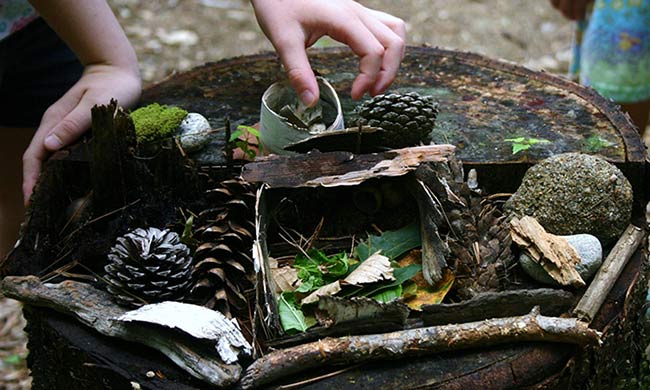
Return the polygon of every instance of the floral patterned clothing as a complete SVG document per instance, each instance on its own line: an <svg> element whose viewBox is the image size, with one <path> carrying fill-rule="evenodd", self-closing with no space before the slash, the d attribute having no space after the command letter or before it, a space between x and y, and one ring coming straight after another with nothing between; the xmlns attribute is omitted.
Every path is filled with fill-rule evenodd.
<svg viewBox="0 0 650 390"><path fill-rule="evenodd" d="M0 0L0 40L1 40L21 29L27 25L38 17L37 13L27 0Z"/></svg>
<svg viewBox="0 0 650 390"><path fill-rule="evenodd" d="M596 0L593 6L593 10L588 20L577 23L574 50L574 60L570 71L581 83L592 87L604 96L620 103L632 103L650 100L650 0Z"/></svg>

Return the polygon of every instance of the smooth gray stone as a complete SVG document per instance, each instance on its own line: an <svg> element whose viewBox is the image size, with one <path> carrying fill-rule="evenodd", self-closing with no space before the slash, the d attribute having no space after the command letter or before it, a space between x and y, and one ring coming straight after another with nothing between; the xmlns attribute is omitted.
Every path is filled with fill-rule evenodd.
<svg viewBox="0 0 650 390"><path fill-rule="evenodd" d="M602 247L600 241L594 236L587 234L577 234L575 235L563 236L577 251L581 259L581 263L576 265L575 268L585 282L588 282L596 273L602 264ZM549 276L542 266L537 263L524 253L522 253L519 259L519 263L527 274L537 281L541 283L559 286L557 282Z"/></svg>
<svg viewBox="0 0 650 390"><path fill-rule="evenodd" d="M181 145L187 153L192 153L202 149L207 145L210 140L211 131L211 127L207 119L200 114L196 113L188 113L186 117L181 122L177 131L177 136L179 137Z"/></svg>

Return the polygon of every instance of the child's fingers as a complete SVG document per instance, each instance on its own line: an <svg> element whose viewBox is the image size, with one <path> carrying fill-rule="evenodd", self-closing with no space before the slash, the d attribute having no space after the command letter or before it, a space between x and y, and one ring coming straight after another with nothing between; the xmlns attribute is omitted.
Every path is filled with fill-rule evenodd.
<svg viewBox="0 0 650 390"><path fill-rule="evenodd" d="M300 97L303 103L308 106L312 106L318 101L319 93L319 88L313 71L311 67L306 53L304 41L292 38L282 41L276 42L276 49L280 56L289 80L291 84Z"/></svg>
<svg viewBox="0 0 650 390"><path fill-rule="evenodd" d="M376 81L382 66L385 49L375 36L362 21L355 17L353 21L347 18L340 18L335 25L327 32L333 39L346 44L351 48L354 53L360 57L359 66L359 74L353 82L351 94L353 99L360 99L366 91L367 92Z"/></svg>
<svg viewBox="0 0 650 390"><path fill-rule="evenodd" d="M367 14L363 13L360 17L365 24L383 46L385 50L383 55L381 68L376 80L370 89L370 94L375 95L384 91L389 86L396 76L398 70L403 56L405 45L403 37L398 35L390 28L381 21L374 17L369 13Z"/></svg>
<svg viewBox="0 0 650 390"><path fill-rule="evenodd" d="M46 149L53 152L72 143L90 127L91 121L90 115L92 106L95 104L88 99L82 98L77 105L54 126L44 139L43 144Z"/></svg>

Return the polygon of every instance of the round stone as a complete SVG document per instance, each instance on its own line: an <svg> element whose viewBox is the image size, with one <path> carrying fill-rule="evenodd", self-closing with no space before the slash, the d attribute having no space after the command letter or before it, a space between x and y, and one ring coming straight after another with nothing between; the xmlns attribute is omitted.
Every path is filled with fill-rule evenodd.
<svg viewBox="0 0 650 390"><path fill-rule="evenodd" d="M576 250L580 258L580 263L575 265L575 268L585 282L591 280L602 264L602 247L600 241L594 236L586 234L563 236ZM559 286L559 283L550 277L543 267L533 260L527 254L523 253L519 257L519 262L525 272L538 282L546 284Z"/></svg>
<svg viewBox="0 0 650 390"><path fill-rule="evenodd" d="M178 128L177 135L179 137L181 145L186 152L191 153L198 151L205 147L210 140L211 131L211 127L207 119L199 113L188 113L186 117L181 122Z"/></svg>
<svg viewBox="0 0 650 390"><path fill-rule="evenodd" d="M535 217L548 232L559 235L567 235L583 233L595 235L604 243L608 243L618 238L630 222L633 202L632 188L628 180L618 168L599 157L577 153L567 153L554 156L542 161L529 169L526 173L519 188L508 201L505 206L510 213L521 217L525 215Z"/></svg>

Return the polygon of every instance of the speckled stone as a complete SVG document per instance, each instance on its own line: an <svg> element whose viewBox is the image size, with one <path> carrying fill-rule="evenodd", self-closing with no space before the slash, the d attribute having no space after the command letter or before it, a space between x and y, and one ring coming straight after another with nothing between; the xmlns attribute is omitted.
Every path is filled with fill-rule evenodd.
<svg viewBox="0 0 650 390"><path fill-rule="evenodd" d="M210 133L211 127L207 119L200 114L196 113L188 113L186 117L181 121L177 132L182 148L188 153L193 153L205 147L210 140Z"/></svg>
<svg viewBox="0 0 650 390"><path fill-rule="evenodd" d="M511 214L519 216L527 215L535 217L548 232L559 235L569 235L583 233L595 235L604 243L608 243L618 238L630 222L633 202L632 188L628 180L618 168L599 157L577 153L568 153L551 157L530 168L526 173L519 188L504 206Z"/></svg>
<svg viewBox="0 0 650 390"><path fill-rule="evenodd" d="M582 261L574 267L585 282L591 280L602 264L602 247L600 241L594 236L586 234L576 234L578 235L563 236L576 250ZM526 273L534 279L541 283L559 286L559 283L550 277L543 267L534 261L526 254L521 254L519 260L520 264Z"/></svg>

